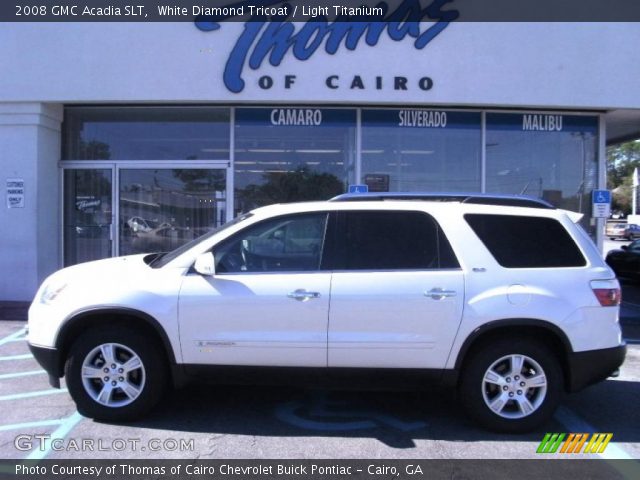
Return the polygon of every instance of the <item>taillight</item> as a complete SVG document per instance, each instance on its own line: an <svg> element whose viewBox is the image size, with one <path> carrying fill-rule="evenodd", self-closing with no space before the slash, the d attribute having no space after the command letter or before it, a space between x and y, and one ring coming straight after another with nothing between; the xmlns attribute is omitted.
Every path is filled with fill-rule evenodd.
<svg viewBox="0 0 640 480"><path fill-rule="evenodd" d="M621 292L620 288L592 288L593 291L599 302L602 306L616 306L620 305L621 301Z"/></svg>

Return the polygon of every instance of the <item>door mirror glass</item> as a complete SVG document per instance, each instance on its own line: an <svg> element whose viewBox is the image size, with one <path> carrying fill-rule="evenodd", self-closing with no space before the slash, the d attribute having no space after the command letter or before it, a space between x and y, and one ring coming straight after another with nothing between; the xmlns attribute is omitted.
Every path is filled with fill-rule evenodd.
<svg viewBox="0 0 640 480"><path fill-rule="evenodd" d="M201 275L207 276L211 276L215 275L215 262L213 254L214 253L208 252L199 255L196 260L194 266L194 270Z"/></svg>

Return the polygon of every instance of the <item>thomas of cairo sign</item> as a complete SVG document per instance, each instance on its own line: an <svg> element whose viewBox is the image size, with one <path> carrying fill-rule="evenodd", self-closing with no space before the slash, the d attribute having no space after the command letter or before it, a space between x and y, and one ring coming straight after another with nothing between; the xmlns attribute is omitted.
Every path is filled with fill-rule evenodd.
<svg viewBox="0 0 640 480"><path fill-rule="evenodd" d="M394 10L384 1L377 3L382 13L356 17L372 21L353 21L349 15L338 14L332 22L323 15L318 16L296 28L297 24L289 21L291 13L273 16L256 14L246 23L227 59L222 80L229 91L240 94L246 86L243 77L245 66L257 71L267 60L274 67L278 67L288 54L292 54L297 60L306 61L321 49L332 56L341 49L356 50L362 42L372 47L377 45L384 33L394 41L401 41L408 37L412 37L414 48L422 50L460 15L457 10L441 10L451 0L434 0L422 7L420 0L402 0ZM326 87L332 89L342 88L363 89L368 87L363 76L357 75L349 79L342 79L337 75L330 75L325 80ZM196 17L195 26L203 32L212 32L221 28L221 21L239 15L229 7L229 15L201 16ZM395 76L391 81L395 90L407 90L407 78ZM423 90L428 90L434 85L430 77L421 77L416 86ZM274 83L273 77L263 76L258 82L261 89L270 89ZM369 80L370 88L383 89L383 78L377 75L374 80ZM296 80L295 75L286 75L284 81L285 88L292 88ZM263 7L282 4L282 0L265 0Z"/></svg>

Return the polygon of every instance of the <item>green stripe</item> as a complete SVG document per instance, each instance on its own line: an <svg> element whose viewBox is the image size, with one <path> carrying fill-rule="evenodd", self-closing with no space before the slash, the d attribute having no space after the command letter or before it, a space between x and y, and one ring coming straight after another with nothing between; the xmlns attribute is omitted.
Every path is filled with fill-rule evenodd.
<svg viewBox="0 0 640 480"><path fill-rule="evenodd" d="M561 434L560 433L557 439L550 452L548 453L556 453L561 443L565 437L567 435L564 433Z"/></svg>
<svg viewBox="0 0 640 480"><path fill-rule="evenodd" d="M556 453L559 447L566 435L565 433L546 433L542 441L538 447L535 453Z"/></svg>
<svg viewBox="0 0 640 480"><path fill-rule="evenodd" d="M544 450L544 448L547 442L551 436L551 433L546 433L543 439L538 447L536 451L536 453L545 453Z"/></svg>

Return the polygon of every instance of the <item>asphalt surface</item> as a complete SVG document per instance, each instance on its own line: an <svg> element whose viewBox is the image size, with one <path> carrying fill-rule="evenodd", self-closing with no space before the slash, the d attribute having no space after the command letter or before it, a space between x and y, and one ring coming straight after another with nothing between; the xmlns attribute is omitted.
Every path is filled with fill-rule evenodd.
<svg viewBox="0 0 640 480"><path fill-rule="evenodd" d="M25 339L23 322L0 320L0 458L11 459L109 458L148 459L180 458L191 459L304 458L314 459L379 458L465 459L472 458L540 458L535 452L546 432L612 432L613 439L601 458L640 458L640 417L638 410L640 395L640 345L632 345L620 376L566 397L561 408L549 424L527 435L505 435L490 433L479 428L464 415L453 391L436 389L425 392L353 392L274 387L229 387L197 385L168 393L149 418L130 424L107 424L80 417L66 390L51 389L44 373L29 354Z"/></svg>

